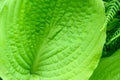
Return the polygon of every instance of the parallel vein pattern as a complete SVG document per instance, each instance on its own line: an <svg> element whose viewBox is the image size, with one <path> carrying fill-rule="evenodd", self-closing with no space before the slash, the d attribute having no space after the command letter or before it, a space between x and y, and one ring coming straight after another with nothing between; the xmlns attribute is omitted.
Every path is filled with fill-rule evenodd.
<svg viewBox="0 0 120 80"><path fill-rule="evenodd" d="M2 12L0 14L0 23L4 23L0 25L0 29L4 30L0 33L6 37L3 37L2 41L4 41L5 46L4 48L0 46L0 51L5 51L4 53L0 53L0 58L4 60L4 63L6 67L4 68L3 63L0 63L0 65L3 69L0 69L0 77L1 75L3 79L10 80L77 80L79 79L83 80L87 80L90 76L95 68L99 60L105 39L105 30L104 30L100 32L101 27L103 26L105 14L104 13L103 4L101 0L91 0L85 3L81 0L46 0L8 0L7 5L7 6L3 8ZM99 7L103 7L102 8L98 10ZM103 14L99 15L98 14L102 12L102 13ZM4 72L3 75L1 72Z"/></svg>

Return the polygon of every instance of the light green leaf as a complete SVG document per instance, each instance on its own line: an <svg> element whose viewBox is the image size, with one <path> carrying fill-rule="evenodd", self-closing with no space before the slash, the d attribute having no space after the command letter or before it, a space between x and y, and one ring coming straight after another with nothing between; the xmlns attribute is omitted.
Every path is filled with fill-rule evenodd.
<svg viewBox="0 0 120 80"><path fill-rule="evenodd" d="M105 41L105 30L101 31L100 30L102 27L104 23L105 17L105 13L103 4L102 0L86 0L86 2L83 1L85 0L5 0L7 1L2 9L0 13L0 76L5 80L88 80L88 79L97 65L102 51L103 45Z"/></svg>
<svg viewBox="0 0 120 80"><path fill-rule="evenodd" d="M115 52L112 56L108 57L102 58L97 68L90 79L91 80L120 80L120 63L119 65L120 61L120 48L119 50Z"/></svg>

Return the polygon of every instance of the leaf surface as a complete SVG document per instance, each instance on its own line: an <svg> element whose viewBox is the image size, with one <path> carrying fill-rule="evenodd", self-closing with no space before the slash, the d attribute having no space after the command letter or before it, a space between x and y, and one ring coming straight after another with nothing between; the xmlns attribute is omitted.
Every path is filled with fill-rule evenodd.
<svg viewBox="0 0 120 80"><path fill-rule="evenodd" d="M119 65L120 61L120 49L118 50L114 53L114 54L109 57L102 58L97 68L94 72L90 79L91 80L120 80L120 68L119 70L120 66L120 63Z"/></svg>
<svg viewBox="0 0 120 80"><path fill-rule="evenodd" d="M7 1L4 5L0 13L0 75L3 79L4 80L88 80L88 79L97 65L102 51L103 45L105 41L105 30L101 31L100 30L103 26L105 18L105 13L103 4L102 0L86 0L86 3L82 0L5 0Z"/></svg>

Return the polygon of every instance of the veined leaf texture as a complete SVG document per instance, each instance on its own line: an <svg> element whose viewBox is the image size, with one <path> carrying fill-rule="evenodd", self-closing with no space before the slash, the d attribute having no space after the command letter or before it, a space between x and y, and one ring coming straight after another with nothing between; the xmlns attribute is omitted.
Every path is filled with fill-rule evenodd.
<svg viewBox="0 0 120 80"><path fill-rule="evenodd" d="M1 77L5 80L88 80L91 75L96 67L99 61L104 43L105 42L106 32L105 30L100 31L100 30L103 26L105 19L105 15L104 6L102 0L1 0L0 3L0 77Z"/></svg>

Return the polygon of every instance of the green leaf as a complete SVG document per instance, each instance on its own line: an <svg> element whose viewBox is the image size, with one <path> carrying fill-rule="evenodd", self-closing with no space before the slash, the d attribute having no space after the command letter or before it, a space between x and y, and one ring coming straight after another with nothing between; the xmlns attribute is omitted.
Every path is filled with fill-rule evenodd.
<svg viewBox="0 0 120 80"><path fill-rule="evenodd" d="M88 80L88 79L91 75L93 71L96 67L100 58L105 40L106 35L106 31L104 30L100 31L104 23L105 18L105 14L104 7L102 0L86 0L86 3L82 0L5 0L7 1L2 9L0 13L0 69L0 76L1 76L3 80L80 80Z"/></svg>
<svg viewBox="0 0 120 80"><path fill-rule="evenodd" d="M112 0L108 2L108 6L105 8L107 9L106 14L106 18L105 25L107 25L114 17L118 12L120 9L120 1L118 0Z"/></svg>
<svg viewBox="0 0 120 80"><path fill-rule="evenodd" d="M120 49L116 51L112 56L108 57L102 58L97 68L94 72L91 78L89 79L92 80L120 80L120 68L119 70L120 66L120 63L119 65L120 61Z"/></svg>

